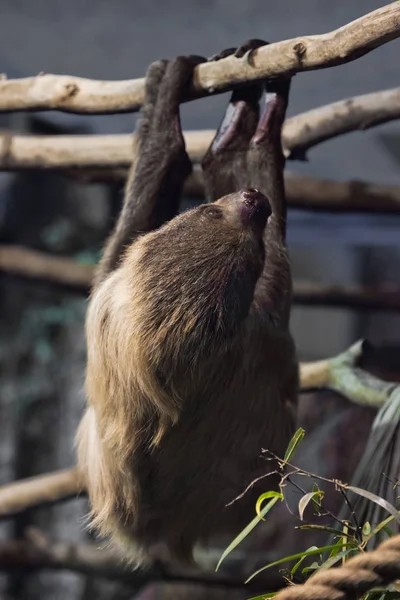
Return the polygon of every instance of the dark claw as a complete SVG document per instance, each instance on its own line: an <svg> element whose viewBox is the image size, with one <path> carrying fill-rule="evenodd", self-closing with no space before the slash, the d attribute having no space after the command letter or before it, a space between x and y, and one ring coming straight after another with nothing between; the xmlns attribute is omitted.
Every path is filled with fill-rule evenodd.
<svg viewBox="0 0 400 600"><path fill-rule="evenodd" d="M284 103L286 108L288 103L289 93L291 85L291 77L277 77L275 78L267 79L265 82L265 90L267 94L273 94L281 98Z"/></svg>
<svg viewBox="0 0 400 600"><path fill-rule="evenodd" d="M203 63L208 62L207 58L197 55L189 55L185 58L194 66L196 66Z"/></svg>
<svg viewBox="0 0 400 600"><path fill-rule="evenodd" d="M221 52L214 55L208 59L208 62L215 62L232 55L234 55L237 49L236 48L231 48L221 51Z"/></svg>
<svg viewBox="0 0 400 600"><path fill-rule="evenodd" d="M256 39L250 39L240 46L239 47L231 48L226 49L214 55L208 59L208 62L215 62L225 58L232 55L238 58L242 58L246 53L250 53L254 50L258 48L270 44L262 40Z"/></svg>
<svg viewBox="0 0 400 600"><path fill-rule="evenodd" d="M235 50L234 56L237 58L241 58L247 54L247 52L250 56L252 52L262 46L269 45L269 42L264 41L259 39L250 39Z"/></svg>

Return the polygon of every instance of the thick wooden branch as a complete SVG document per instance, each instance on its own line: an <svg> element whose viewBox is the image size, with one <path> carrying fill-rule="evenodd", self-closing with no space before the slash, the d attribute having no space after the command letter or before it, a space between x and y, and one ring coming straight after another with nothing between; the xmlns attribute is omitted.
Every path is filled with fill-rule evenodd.
<svg viewBox="0 0 400 600"><path fill-rule="evenodd" d="M400 1L395 1L327 34L300 37L272 44L259 49L249 58L239 59L229 57L218 62L199 65L195 71L188 100L199 97L223 92L238 84L254 80L281 75L292 75L298 72L331 67L352 61L366 54L372 50L400 36ZM132 111L138 110L143 102L144 79L117 81L97 81L75 77L50 75L40 75L35 77L12 80L4 80L0 82L0 112L23 110L52 110L56 109L68 112L99 114Z"/></svg>
<svg viewBox="0 0 400 600"><path fill-rule="evenodd" d="M94 266L81 264L69 259L59 257L17 246L0 245L0 271L37 280L47 281L85 294L89 291L94 271ZM302 305L316 305L331 306L365 310L380 309L388 311L400 311L400 287L387 285L376 288L346 287L318 284L294 282L294 303Z"/></svg>
<svg viewBox="0 0 400 600"><path fill-rule="evenodd" d="M133 160L132 135L76 135L54 136L29 136L13 135L9 132L3 132L0 136L0 170L41 169L73 169L77 168L104 169L127 169ZM304 158L306 150L322 142L351 131L362 130L393 120L400 118L400 88L358 96L314 109L291 118L285 122L282 135L282 141L285 154L290 158ZM193 163L197 163L201 161L215 134L214 130L201 130L199 131L186 131L184 135L187 149Z"/></svg>

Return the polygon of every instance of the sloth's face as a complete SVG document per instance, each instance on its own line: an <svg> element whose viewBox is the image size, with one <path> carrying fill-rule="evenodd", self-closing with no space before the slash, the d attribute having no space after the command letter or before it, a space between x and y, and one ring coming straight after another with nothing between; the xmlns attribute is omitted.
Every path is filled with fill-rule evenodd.
<svg viewBox="0 0 400 600"><path fill-rule="evenodd" d="M143 236L133 245L130 262L128 251L125 269L130 268L133 296L138 298L143 314L143 322L149 324L157 341L179 339L179 345L193 348L200 344L227 341L237 332L249 313L256 284L263 268L265 255L263 233L271 211L267 198L257 190L247 189L225 196L215 202L195 208L179 215L159 229Z"/></svg>
<svg viewBox="0 0 400 600"><path fill-rule="evenodd" d="M203 205L197 209L203 216L211 221L220 220L225 221L228 226L242 235L247 236L249 233L262 240L262 235L271 212L270 204L266 196L259 191L253 188L249 188L224 196L211 204Z"/></svg>

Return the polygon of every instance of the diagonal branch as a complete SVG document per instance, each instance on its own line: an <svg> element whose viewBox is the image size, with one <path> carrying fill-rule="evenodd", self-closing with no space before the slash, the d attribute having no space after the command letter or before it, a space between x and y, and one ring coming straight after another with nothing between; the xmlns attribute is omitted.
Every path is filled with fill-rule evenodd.
<svg viewBox="0 0 400 600"><path fill-rule="evenodd" d="M41 475L25 479L0 487L0 518L8 517L22 512L29 508L33 508L40 505L51 504L78 496L85 488L80 478L76 468L71 468L58 471L45 475Z"/></svg>
<svg viewBox="0 0 400 600"><path fill-rule="evenodd" d="M254 80L281 75L292 75L298 72L325 68L347 63L400 36L400 1L395 1L333 31L322 35L305 36L275 43L257 50L250 58L246 57L242 60L232 57L228 57L218 62L201 64L196 68L188 100L207 95L224 92L238 84ZM143 101L144 79L117 81L96 81L77 77L48 75L40 75L35 77L12 80L4 80L0 82L0 112L23 110L52 110L56 109L68 112L98 114L134 111L139 109Z"/></svg>
<svg viewBox="0 0 400 600"><path fill-rule="evenodd" d="M304 159L307 150L327 140L352 131L363 130L400 118L400 88L386 90L353 97L311 110L289 119L285 123L283 133L283 145L286 156L292 159Z"/></svg>

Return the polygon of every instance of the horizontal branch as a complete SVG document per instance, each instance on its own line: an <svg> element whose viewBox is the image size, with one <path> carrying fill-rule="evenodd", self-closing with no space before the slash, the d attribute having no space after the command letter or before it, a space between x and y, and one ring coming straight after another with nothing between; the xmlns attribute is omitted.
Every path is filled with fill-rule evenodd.
<svg viewBox="0 0 400 600"><path fill-rule="evenodd" d="M156 569L134 570L126 566L116 552L107 547L99 548L99 544L60 542L54 542L48 539L43 532L35 528L29 528L22 539L9 540L0 543L0 571L11 571L24 569L35 570L39 569L66 570L91 576L123 581L141 587L150 582L161 581L168 581L196 583L233 588L243 588L243 580L230 578L223 574L209 573L193 568L175 567L171 565L161 565Z"/></svg>
<svg viewBox="0 0 400 600"><path fill-rule="evenodd" d="M85 294L89 291L95 267L91 265L84 265L72 260L55 256L18 246L0 245L0 271L37 280L47 281ZM378 288L346 287L321 284L312 284L300 282L294 282L294 303L302 305L316 305L331 306L366 310L379 309L393 311L400 311L400 287L387 285Z"/></svg>
<svg viewBox="0 0 400 600"><path fill-rule="evenodd" d="M296 175L292 172L286 172L285 179L286 198L289 208L302 209L325 212L352 212L400 214L400 186L375 184L359 181L347 181L343 182ZM118 168L116 169L67 169L65 174L85 184L94 183L121 183L126 181L128 169ZM186 197L204 198L204 183L202 171L196 166L192 173L185 182L184 193Z"/></svg>
<svg viewBox="0 0 400 600"><path fill-rule="evenodd" d="M285 186L287 202L290 208L303 209L318 211L343 212L385 213L400 214L400 186L374 184L358 181L350 181L342 182L295 175L288 171L285 175ZM202 172L196 167L190 176L186 181L184 191L187 196L204 197L204 184ZM96 181L108 172L106 171L92 172L86 174L87 178ZM122 171L115 172L115 177L122 177ZM79 173L76 171L71 174L79 178Z"/></svg>
<svg viewBox="0 0 400 600"><path fill-rule="evenodd" d="M74 289L81 290L87 290L93 277L93 266L79 263L66 258L59 257L17 246L0 246L0 271L6 272L34 279L44 280Z"/></svg>
<svg viewBox="0 0 400 600"><path fill-rule="evenodd" d="M33 136L13 135L6 131L0 135L0 170L41 169L69 169L82 168L101 169L112 168L119 169L128 168L133 159L133 150L132 135L87 135ZM290 158L304 158L306 150L322 142L351 131L362 130L393 120L400 118L400 88L388 90L354 97L320 107L290 118L285 122L282 135L282 141L285 154ZM193 163L200 163L215 134L214 130L186 131L184 135L187 149Z"/></svg>
<svg viewBox="0 0 400 600"><path fill-rule="evenodd" d="M326 34L300 37L275 43L258 49L252 56L241 59L229 57L217 62L201 64L195 70L191 88L187 100L212 94L223 92L241 83L282 75L292 75L298 72L326 68L350 62L366 54L372 50L400 36L400 2L396 1L367 14L356 20ZM52 110L56 109L68 112L99 114L135 111L139 109L143 101L144 87L144 79L117 81L98 81L75 77L42 74L35 77L0 81L0 111L36 110Z"/></svg>
<svg viewBox="0 0 400 600"><path fill-rule="evenodd" d="M326 284L318 284L294 282L294 301L296 304L309 306L324 306L348 308L362 310L371 310L400 311L400 287L393 285L382 285L373 288L356 286L341 286Z"/></svg>

